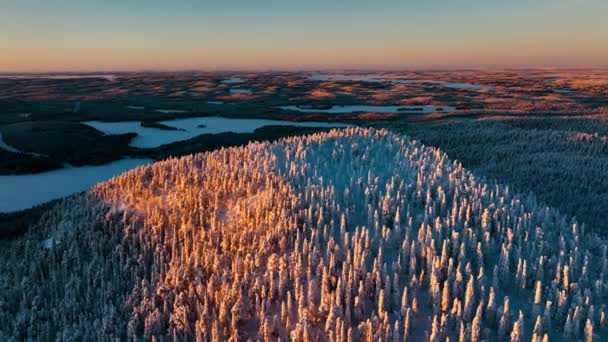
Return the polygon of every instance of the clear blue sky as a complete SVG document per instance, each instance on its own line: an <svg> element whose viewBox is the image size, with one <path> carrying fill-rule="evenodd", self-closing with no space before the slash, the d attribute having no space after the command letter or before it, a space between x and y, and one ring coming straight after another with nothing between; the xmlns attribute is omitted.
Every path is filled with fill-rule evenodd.
<svg viewBox="0 0 608 342"><path fill-rule="evenodd" d="M371 1L313 0L303 1L281 0L181 1L159 0L0 0L0 72L23 71L181 69L305 69L332 68L444 68L502 66L606 66L608 58L608 1L604 0L381 0Z"/></svg>

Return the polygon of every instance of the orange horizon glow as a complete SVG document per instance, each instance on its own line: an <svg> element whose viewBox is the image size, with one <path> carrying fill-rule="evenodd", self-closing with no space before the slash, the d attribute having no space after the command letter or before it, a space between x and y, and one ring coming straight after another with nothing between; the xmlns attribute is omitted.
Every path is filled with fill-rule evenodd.
<svg viewBox="0 0 608 342"><path fill-rule="evenodd" d="M199 7L179 1L174 6L162 3L135 11L112 2L108 4L87 5L71 0L62 0L63 8L51 8L38 0L4 5L7 10L0 13L0 29L6 33L0 36L0 72L60 72L164 70L292 70L327 69L438 69L505 67L608 67L608 25L601 14L608 4L598 0L549 2L542 0L533 5L514 0L514 5L486 4L473 0L479 8L471 11L454 5L403 5L391 0L381 0L378 7L356 1L342 7L329 5L313 0L310 10L295 4L285 4L269 0L270 5L259 9L238 1L233 8L207 4Z"/></svg>

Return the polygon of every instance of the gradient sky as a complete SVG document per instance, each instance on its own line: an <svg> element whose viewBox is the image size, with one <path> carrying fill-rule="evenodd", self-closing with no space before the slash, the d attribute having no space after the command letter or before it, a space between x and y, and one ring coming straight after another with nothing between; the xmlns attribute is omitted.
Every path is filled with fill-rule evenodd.
<svg viewBox="0 0 608 342"><path fill-rule="evenodd" d="M255 69L406 68L520 67L563 67L608 66L608 0L600 0L299 0L198 0L0 0L0 72L84 71L105 70Z"/></svg>

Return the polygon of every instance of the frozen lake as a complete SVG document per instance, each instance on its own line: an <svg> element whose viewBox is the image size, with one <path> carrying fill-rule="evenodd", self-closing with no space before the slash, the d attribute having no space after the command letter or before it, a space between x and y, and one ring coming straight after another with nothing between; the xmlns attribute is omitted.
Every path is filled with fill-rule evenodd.
<svg viewBox="0 0 608 342"><path fill-rule="evenodd" d="M426 113L440 111L451 112L457 110L453 107L449 106L435 106L431 105L417 106L385 106L363 105L350 105L340 106L336 105L328 109L318 109L296 106L280 106L279 108L286 110L290 110L302 112L327 113L333 113L337 114L361 112L390 113Z"/></svg>
<svg viewBox="0 0 608 342"><path fill-rule="evenodd" d="M23 175L0 175L0 212L10 212L25 209L86 190L97 183L102 182L133 168L150 163L149 159L124 159L100 166L73 167L35 174Z"/></svg>
<svg viewBox="0 0 608 342"><path fill-rule="evenodd" d="M343 81L366 82L379 82L390 81L389 75L377 74L313 74L308 76L308 80L319 81Z"/></svg>
<svg viewBox="0 0 608 342"><path fill-rule="evenodd" d="M389 82L395 84L405 84L409 85L424 84L434 84L443 86L449 88L463 90L489 90L494 88L488 86L454 82L447 82L435 80L415 79L405 79L397 75L383 74L313 74L308 76L308 80L319 81L339 81L368 82Z"/></svg>
<svg viewBox="0 0 608 342"><path fill-rule="evenodd" d="M252 92L251 89L239 88L232 88L231 90L230 88L230 93L235 94L247 93L247 94Z"/></svg>
<svg viewBox="0 0 608 342"><path fill-rule="evenodd" d="M494 88L489 86L471 84L465 83L458 83L450 82L434 81L436 82L432 82L432 83L441 85L445 87L456 89L461 89L480 90L490 90Z"/></svg>
<svg viewBox="0 0 608 342"><path fill-rule="evenodd" d="M93 127L106 134L121 134L133 132L139 134L131 142L130 146L141 148L152 148L171 143L191 139L202 134L214 134L227 132L242 133L250 133L260 127L270 125L282 125L312 127L345 127L348 125L343 124L316 122L296 122L272 120L260 119L235 119L219 117L200 117L192 118L160 121L161 124L179 129L180 130L163 130L156 128L142 127L139 121L110 122L90 121L82 123Z"/></svg>
<svg viewBox="0 0 608 342"><path fill-rule="evenodd" d="M572 90L571 89L567 89L561 88L559 89L552 89L552 91L556 93L567 94L572 93Z"/></svg>
<svg viewBox="0 0 608 342"><path fill-rule="evenodd" d="M164 113L165 114L182 113L187 113L187 111L185 110L167 109L157 109L156 112Z"/></svg>
<svg viewBox="0 0 608 342"><path fill-rule="evenodd" d="M226 79L220 82L222 83L227 84L234 84L243 83L244 81L244 80L238 77L233 77Z"/></svg>

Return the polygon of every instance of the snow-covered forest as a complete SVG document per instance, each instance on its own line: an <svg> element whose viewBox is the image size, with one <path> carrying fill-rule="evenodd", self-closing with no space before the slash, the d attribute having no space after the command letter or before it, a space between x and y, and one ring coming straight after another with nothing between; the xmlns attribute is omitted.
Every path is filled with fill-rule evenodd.
<svg viewBox="0 0 608 342"><path fill-rule="evenodd" d="M450 120L431 122L418 125L396 125L390 128L419 139L427 145L438 147L452 158L461 161L463 166L477 174L510 185L513 191L525 193L531 192L536 198L565 214L587 224L588 228L605 235L608 230L608 179L605 174L608 169L608 115L583 117L504 117L486 118L482 120Z"/></svg>
<svg viewBox="0 0 608 342"><path fill-rule="evenodd" d="M441 151L383 130L351 128L267 143L259 143L164 161L130 171L77 196L62 201L22 238L0 244L0 340L177 340L412 341L601 341L607 339L606 319L608 256L608 242L584 225L528 197L511 192L508 186L487 183L451 160Z"/></svg>

